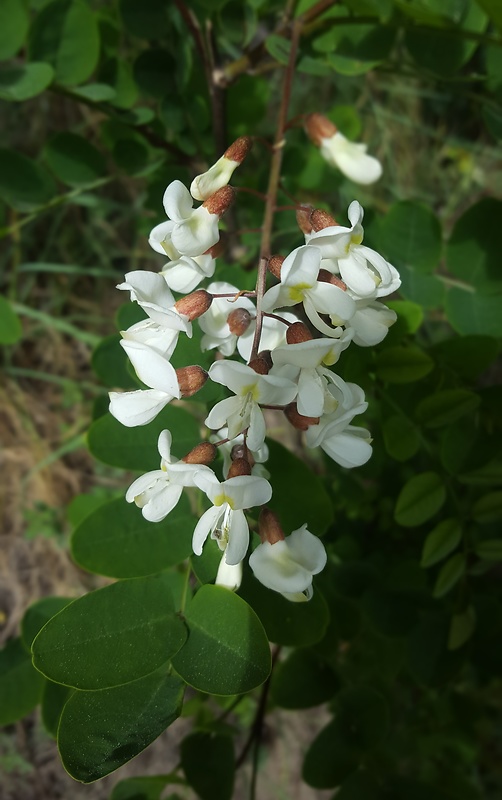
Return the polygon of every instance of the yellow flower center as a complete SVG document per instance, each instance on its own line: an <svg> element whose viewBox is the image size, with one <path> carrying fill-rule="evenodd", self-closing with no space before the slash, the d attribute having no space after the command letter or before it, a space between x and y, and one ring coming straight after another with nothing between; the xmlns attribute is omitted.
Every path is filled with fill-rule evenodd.
<svg viewBox="0 0 502 800"><path fill-rule="evenodd" d="M247 402L251 401L258 402L259 398L259 391L257 383L255 383L243 387L240 393L242 397L246 397Z"/></svg>
<svg viewBox="0 0 502 800"><path fill-rule="evenodd" d="M302 301L304 296L305 290L312 288L310 284L304 283L299 283L292 287L289 287L289 295L290 299L298 303Z"/></svg>
<svg viewBox="0 0 502 800"><path fill-rule="evenodd" d="M233 499L229 497L224 493L223 493L215 497L213 504L215 506L222 506L225 502L233 511L234 507L234 503Z"/></svg>

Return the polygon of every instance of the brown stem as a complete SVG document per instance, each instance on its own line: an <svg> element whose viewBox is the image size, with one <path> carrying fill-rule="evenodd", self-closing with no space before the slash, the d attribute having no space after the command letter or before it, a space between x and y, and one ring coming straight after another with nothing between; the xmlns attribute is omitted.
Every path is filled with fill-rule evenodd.
<svg viewBox="0 0 502 800"><path fill-rule="evenodd" d="M288 326L295 324L295 323L289 321L273 313L265 312L263 312L263 316L266 317L274 319Z"/></svg>
<svg viewBox="0 0 502 800"><path fill-rule="evenodd" d="M259 259L258 275L256 288L257 294L257 305L256 326L250 360L256 357L259 349L263 318L262 305L263 296L265 292L268 260L271 254L271 239L281 168L284 143L284 131L286 124L294 71L302 22L300 17L293 25L289 58L284 77L281 105L280 105L270 170L268 188L266 193L267 199L262 230L262 235Z"/></svg>

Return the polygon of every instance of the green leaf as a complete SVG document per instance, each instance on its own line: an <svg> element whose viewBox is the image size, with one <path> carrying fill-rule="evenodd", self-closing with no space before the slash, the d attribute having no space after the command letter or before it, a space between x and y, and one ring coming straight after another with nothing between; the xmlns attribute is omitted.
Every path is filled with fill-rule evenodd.
<svg viewBox="0 0 502 800"><path fill-rule="evenodd" d="M42 676L33 668L30 656L24 648L20 639L11 639L0 652L0 725L8 725L26 716L38 703L40 699L44 682Z"/></svg>
<svg viewBox="0 0 502 800"><path fill-rule="evenodd" d="M88 433L88 444L90 452L97 458L107 464L127 469L145 472L159 468L160 458L157 448L158 436L163 429L170 429L173 433L173 454L180 459L200 442L199 426L197 420L182 408L170 406L162 410L155 420L147 425L134 428L125 427L108 413L92 423Z"/></svg>
<svg viewBox="0 0 502 800"><path fill-rule="evenodd" d="M117 58L112 58L105 62L101 68L100 72L100 76L106 83L112 85L115 91L115 95L111 100L112 104L117 107L123 109L128 109L132 107L136 101L138 96L138 90L132 74L132 70L131 65ZM134 2L135 7L138 7L136 2Z"/></svg>
<svg viewBox="0 0 502 800"><path fill-rule="evenodd" d="M441 257L442 237L440 222L431 209L423 203L412 201L402 201L393 205L383 220L381 227L381 235L382 247L388 259L398 267L409 266L413 269L425 273L431 273L436 267Z"/></svg>
<svg viewBox="0 0 502 800"><path fill-rule="evenodd" d="M180 716L185 685L178 677L158 670L153 674L119 687L95 692L75 692L64 707L58 731L58 747L63 764L68 773L76 780L87 783L97 780L107 775L130 760L143 750Z"/></svg>
<svg viewBox="0 0 502 800"><path fill-rule="evenodd" d="M480 558L487 561L502 561L502 539L494 539L492 540L485 540L476 544L474 548L475 553Z"/></svg>
<svg viewBox="0 0 502 800"><path fill-rule="evenodd" d="M389 455L398 461L403 462L414 456L420 447L420 434L416 426L409 420L405 417L396 415L386 420L383 426L383 434L385 447Z"/></svg>
<svg viewBox="0 0 502 800"><path fill-rule="evenodd" d="M441 478L436 472L423 472L411 478L402 489L397 500L394 513L394 517L397 523L405 527L415 527L421 525L435 515L442 506L446 498L446 491Z"/></svg>
<svg viewBox="0 0 502 800"><path fill-rule="evenodd" d="M447 389L430 396L421 401L416 408L416 417L426 428L434 428L453 423L464 416L471 415L480 406L481 398L473 392L463 389Z"/></svg>
<svg viewBox="0 0 502 800"><path fill-rule="evenodd" d="M435 584L433 592L433 596L437 599L441 598L451 590L464 574L466 569L466 559L465 555L461 553L457 553L448 560L443 566L440 571Z"/></svg>
<svg viewBox="0 0 502 800"><path fill-rule="evenodd" d="M419 329L423 322L424 316L422 307L416 303L406 300L393 300L386 303L389 308L395 311L398 316L396 326L402 326L406 334L413 334Z"/></svg>
<svg viewBox="0 0 502 800"><path fill-rule="evenodd" d="M276 441L267 438L267 444L269 448L269 458L267 462L267 467L272 475L273 495L268 505L279 515L282 525L287 533L297 529L304 523L308 521L309 530L316 535L322 535L333 522L333 507L329 496L320 478L299 458ZM294 479L294 492L292 492L292 483Z"/></svg>
<svg viewBox="0 0 502 800"><path fill-rule="evenodd" d="M122 581L92 592L74 601L48 622L33 642L33 663L40 672L53 681L81 689L100 689L118 686L135 680L152 672L163 664L182 646L187 636L185 626L173 613L174 607L169 576L161 575Z"/></svg>
<svg viewBox="0 0 502 800"><path fill-rule="evenodd" d="M446 296L446 312L450 323L455 330L462 335L477 334L500 338L502 334L502 316L500 312L502 297L502 292L472 292L454 287L449 290Z"/></svg>
<svg viewBox="0 0 502 800"><path fill-rule="evenodd" d="M21 212L27 212L48 202L56 192L54 183L46 171L32 160L23 155L12 150L0 148L0 197L10 206Z"/></svg>
<svg viewBox="0 0 502 800"><path fill-rule="evenodd" d="M319 52L327 53L327 61L338 73L350 76L364 74L386 59L392 47L396 33L395 29L371 25L346 25L342 23L331 26L313 41L313 48ZM341 10L336 12L337 17L342 17L346 15L346 10Z"/></svg>
<svg viewBox="0 0 502 800"><path fill-rule="evenodd" d="M336 719L323 728L311 744L306 754L303 766L303 780L310 786L321 789L338 786L353 772L357 769L361 755L359 749L353 746L350 742L346 742L337 720Z"/></svg>
<svg viewBox="0 0 502 800"><path fill-rule="evenodd" d="M496 522L502 518L502 491L496 491L485 495L475 502L472 509L472 516L479 524L486 524Z"/></svg>
<svg viewBox="0 0 502 800"><path fill-rule="evenodd" d="M34 97L41 93L49 86L53 79L54 75L53 68L48 64L37 62L32 63L20 66L9 66L5 67L0 70L0 99L8 101L21 102Z"/></svg>
<svg viewBox="0 0 502 800"><path fill-rule="evenodd" d="M474 379L494 362L499 352L499 344L496 339L488 336L471 335L452 338L438 344L433 347L434 356L447 367L460 376L470 379Z"/></svg>
<svg viewBox="0 0 502 800"><path fill-rule="evenodd" d="M45 5L36 17L31 28L29 41L30 59L47 62L53 66L57 80L65 86L74 86L87 80L97 65L99 54L99 32L95 14L83 0L54 0Z"/></svg>
<svg viewBox="0 0 502 800"><path fill-rule="evenodd" d="M425 308L437 308L442 306L444 301L445 291L444 284L435 276L418 272L409 267L403 266L400 270L401 281L400 294L408 300L413 301Z"/></svg>
<svg viewBox="0 0 502 800"><path fill-rule="evenodd" d="M484 198L469 208L456 222L446 248L446 261L448 269L457 277L479 288L492 281L500 281L502 277L502 271L500 267L498 231L502 217L502 201L492 198Z"/></svg>
<svg viewBox="0 0 502 800"><path fill-rule="evenodd" d="M286 659L278 664L273 672L271 686L271 693L274 703L284 708L293 709L308 708L319 705L329 700L335 693L339 687L338 679L330 666L311 650L303 649L293 651Z"/></svg>
<svg viewBox="0 0 502 800"><path fill-rule="evenodd" d="M173 666L188 684L201 691L221 695L240 694L249 691L262 683L270 674L271 662L268 641L262 626L254 611L239 597L228 590L219 586L205 585L200 588L188 608L186 618L189 634L186 644L173 659Z"/></svg>
<svg viewBox="0 0 502 800"><path fill-rule="evenodd" d="M245 570L239 593L252 607L259 617L270 641L287 646L308 646L320 641L323 637L329 622L329 613L327 605L320 591L315 589L313 597L310 601L297 603L289 601L280 594L265 587L253 576L250 570Z"/></svg>
<svg viewBox="0 0 502 800"><path fill-rule="evenodd" d="M90 83L83 86L80 86L73 89L73 94L96 103L111 101L115 99L116 95L115 89L111 86L104 83Z"/></svg>
<svg viewBox="0 0 502 800"><path fill-rule="evenodd" d="M234 786L235 767L232 737L209 732L193 732L181 742L181 764L189 784L195 791L201 800L231 800Z"/></svg>
<svg viewBox="0 0 502 800"><path fill-rule="evenodd" d="M0 60L5 60L9 59L16 54L23 44L28 30L29 22L29 14L25 3L20 0L0 0L0 17L2 21L0 28Z"/></svg>
<svg viewBox="0 0 502 800"><path fill-rule="evenodd" d="M73 694L74 690L68 687L45 679L43 692L41 700L41 716L44 727L54 740L57 734L59 723L63 709L70 696Z"/></svg>
<svg viewBox="0 0 502 800"><path fill-rule="evenodd" d="M362 132L362 123L360 115L353 106L341 105L336 105L327 115L328 117L345 136L352 140L357 140L360 136Z"/></svg>
<svg viewBox="0 0 502 800"><path fill-rule="evenodd" d="M380 800L382 797L379 787L375 780L367 772L357 771L352 774L344 781L342 786L337 791L336 800Z"/></svg>
<svg viewBox="0 0 502 800"><path fill-rule="evenodd" d="M48 143L45 150L45 155L49 165L59 180L71 186L79 186L94 182L105 173L106 167L104 159L100 152L82 136L68 132L63 132L55 135Z"/></svg>
<svg viewBox="0 0 502 800"><path fill-rule="evenodd" d="M135 61L133 69L134 78L140 88L144 93L157 99L161 99L167 94L172 94L175 88L175 80L176 62L171 52L166 49L152 48L142 52Z"/></svg>
<svg viewBox="0 0 502 800"><path fill-rule="evenodd" d="M30 606L25 613L21 622L21 636L23 644L29 654L34 639L44 625L54 616L72 601L72 598L52 596L41 599Z"/></svg>
<svg viewBox="0 0 502 800"><path fill-rule="evenodd" d="M453 615L450 626L448 638L448 650L456 650L463 646L471 637L476 627L476 613L473 607L469 606L466 610L460 613Z"/></svg>
<svg viewBox="0 0 502 800"><path fill-rule="evenodd" d="M475 0L478 4L486 13L497 28L502 32L502 9L500 5L499 0Z"/></svg>
<svg viewBox="0 0 502 800"><path fill-rule="evenodd" d="M178 504L162 522L154 523L145 520L140 509L121 498L102 505L83 520L72 535L71 550L74 560L85 569L98 574L116 578L130 578L150 575L180 563L192 553L191 544L195 521L190 512L190 505L186 495L182 495Z"/></svg>
<svg viewBox="0 0 502 800"><path fill-rule="evenodd" d="M382 380L391 383L407 383L414 382L419 380L432 371L434 364L433 360L424 352L417 347L390 347L378 353L376 359L376 375Z"/></svg>
<svg viewBox="0 0 502 800"><path fill-rule="evenodd" d="M458 519L450 518L441 521L428 535L424 543L421 560L421 566L427 568L432 566L440 561L456 549L462 538L462 529Z"/></svg>
<svg viewBox="0 0 502 800"><path fill-rule="evenodd" d="M267 51L279 64L286 65L288 64L291 48L291 44L289 40L283 37L272 34L265 39L265 46Z"/></svg>
<svg viewBox="0 0 502 800"><path fill-rule="evenodd" d="M22 329L21 322L18 316L13 310L8 300L0 295L0 344L5 345L16 343L22 336Z"/></svg>
<svg viewBox="0 0 502 800"><path fill-rule="evenodd" d="M163 791L167 785L171 783L183 784L186 782L172 773L167 775L144 776L129 778L121 781L115 785L109 800L160 800ZM169 795L169 797L174 799L174 795Z"/></svg>
<svg viewBox="0 0 502 800"><path fill-rule="evenodd" d="M168 9L164 0L142 0L141 4L138 4L137 0L120 0L120 12L126 29L131 35L146 39L157 39L165 35L169 30L170 24L167 11Z"/></svg>
<svg viewBox="0 0 502 800"><path fill-rule="evenodd" d="M132 373L128 367L129 362L127 355L124 350L120 345L121 338L120 334L113 334L101 340L93 351L91 361L94 372L106 386L115 389L119 388L127 390L138 389L138 380Z"/></svg>

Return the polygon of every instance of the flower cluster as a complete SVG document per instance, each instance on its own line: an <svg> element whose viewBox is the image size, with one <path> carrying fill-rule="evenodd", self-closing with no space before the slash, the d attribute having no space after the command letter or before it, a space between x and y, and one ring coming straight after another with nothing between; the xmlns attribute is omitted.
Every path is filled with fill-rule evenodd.
<svg viewBox="0 0 502 800"><path fill-rule="evenodd" d="M266 408L280 409L295 428L304 432L307 447L319 447L340 466L350 468L364 464L371 456L371 438L367 429L351 424L368 407L362 389L339 376L331 369L351 343L367 347L380 343L396 316L381 300L399 287L399 273L381 255L363 244L363 210L356 200L348 209L349 226L339 225L327 212L308 206L298 206L297 220L306 242L285 256L273 255L261 265L276 282L266 291L263 275L254 292L241 292L237 286L221 281L210 282L205 288L196 288L213 277L220 243L219 221L236 197L228 181L249 150L251 139L241 136L207 172L195 178L189 190L176 180L164 192L164 206L168 220L154 227L149 240L152 247L169 259L160 273L133 271L118 287L144 310L145 319L122 331L122 345L145 388L130 392L110 392L110 412L125 426L147 425L170 401L193 395L209 380L226 388L228 397L216 403L205 418L208 436L180 461L171 456L171 433L164 429L159 438L160 469L139 477L129 488L125 498L140 507L146 520L161 521L172 511L186 486L202 491L210 503L193 530L193 551L198 557L208 536L215 541L222 554L217 582L235 590L240 584L242 565L251 543L246 509L261 507L257 531L262 541L249 556L250 567L260 582L294 601L310 599L313 575L323 569L327 555L320 540L307 530L307 522L286 537L277 518L266 506L273 494L266 466ZM180 335L191 337L194 325L200 326L202 351L215 351L215 360L207 372L196 364L175 370L170 361ZM223 457L223 481L210 466L219 451ZM176 301L171 291L187 293ZM203 203L194 209L195 199Z"/></svg>

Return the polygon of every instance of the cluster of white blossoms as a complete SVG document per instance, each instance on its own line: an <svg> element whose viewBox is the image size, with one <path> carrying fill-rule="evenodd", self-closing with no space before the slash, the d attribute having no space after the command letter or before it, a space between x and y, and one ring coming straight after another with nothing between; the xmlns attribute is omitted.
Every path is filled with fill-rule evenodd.
<svg viewBox="0 0 502 800"><path fill-rule="evenodd" d="M365 428L352 425L352 420L368 407L361 387L345 381L331 369L348 345L373 346L382 340L397 316L380 301L400 286L397 270L375 251L363 245L363 210L356 200L349 207L350 226L341 226L324 211L300 205L296 216L306 242L285 256L271 256L265 263L275 284L265 292L263 279L253 292L241 292L237 286L219 281L197 288L213 276L219 240L219 221L234 199L234 191L227 182L248 151L252 140L241 136L208 172L195 178L189 191L179 180L168 185L163 198L168 219L150 232L150 246L170 259L160 273L133 271L119 285L143 310L146 318L122 332L122 345L145 388L129 392L110 392L110 412L125 426L147 425L170 401L193 395L209 380L226 387L228 396L215 404L206 417L207 438L180 460L171 456L171 431L163 430L159 437L160 469L141 476L129 487L125 498L140 507L146 520L162 521L176 505L185 487L199 488L210 502L193 533L193 554L199 556L208 537L215 540L222 553L217 582L235 590L240 585L243 561L249 551L250 537L246 509L260 508L258 530L261 540L248 559L257 580L291 600L304 601L312 597L312 579L326 564L326 552L320 540L307 530L308 521L286 537L276 516L266 505L272 497L273 479L266 470L266 408L281 409L290 423L304 434L307 447L321 447L329 457L346 469L363 465L371 455L371 436ZM170 361L180 336L192 336L193 325L200 325L202 351L215 351L215 360L208 372L194 364L175 370ZM223 457L223 481L210 466L219 451ZM172 291L189 293L175 301ZM203 201L195 210L193 200Z"/></svg>

